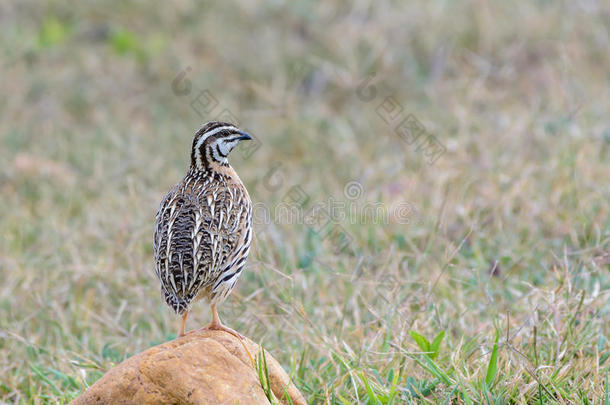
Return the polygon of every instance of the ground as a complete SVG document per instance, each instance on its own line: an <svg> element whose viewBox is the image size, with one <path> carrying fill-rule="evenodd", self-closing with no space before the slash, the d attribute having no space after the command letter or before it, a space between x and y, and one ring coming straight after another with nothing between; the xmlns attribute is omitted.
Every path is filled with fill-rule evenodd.
<svg viewBox="0 0 610 405"><path fill-rule="evenodd" d="M610 40L608 3L594 1L552 2L354 2L166 2L161 4L51 1L42 5L32 0L0 4L2 98L0 113L0 402L65 404L124 358L175 336L180 321L163 302L152 266L152 235L155 212L164 193L185 174L193 134L205 121L218 118L235 121L257 138L249 147L233 152L230 160L246 185L255 204L255 238L246 270L230 298L219 309L224 323L264 345L281 362L311 403L546 403L609 403L610 335ZM187 326L196 329L210 320L209 307L197 303Z"/></svg>

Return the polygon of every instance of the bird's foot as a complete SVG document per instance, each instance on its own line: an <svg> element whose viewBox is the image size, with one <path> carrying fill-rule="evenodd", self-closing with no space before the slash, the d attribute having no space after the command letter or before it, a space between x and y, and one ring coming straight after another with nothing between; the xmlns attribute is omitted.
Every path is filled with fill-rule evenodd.
<svg viewBox="0 0 610 405"><path fill-rule="evenodd" d="M245 340L244 336L232 329L223 325L224 324L218 323L213 322L208 325L200 329L199 330L199 331L210 330L214 330L223 331L229 333L238 338L241 340Z"/></svg>
<svg viewBox="0 0 610 405"><path fill-rule="evenodd" d="M203 331L208 330L214 330L223 331L233 335L238 338L242 346L246 352L253 366L257 365L256 364L253 358L244 341L245 337L239 333L234 330L223 325L219 322L213 322L208 325L204 327L197 330L191 331L186 333L187 335L191 333Z"/></svg>
<svg viewBox="0 0 610 405"><path fill-rule="evenodd" d="M257 365L256 364L253 358L244 341L245 340L244 336L234 330L223 325L219 322L214 322L214 321L207 326L200 329L200 331L205 330L217 330L226 332L238 338L240 342L248 356L253 366Z"/></svg>

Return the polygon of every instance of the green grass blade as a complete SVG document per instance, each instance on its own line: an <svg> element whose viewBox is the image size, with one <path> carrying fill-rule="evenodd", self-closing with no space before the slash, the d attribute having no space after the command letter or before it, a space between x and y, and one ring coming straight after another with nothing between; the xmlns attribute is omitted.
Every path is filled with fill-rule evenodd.
<svg viewBox="0 0 610 405"><path fill-rule="evenodd" d="M608 386L608 370L606 370L606 398L604 398L604 405L610 405L610 386Z"/></svg>
<svg viewBox="0 0 610 405"><path fill-rule="evenodd" d="M498 342L498 335L496 335L495 343L494 344L489 362L485 379L486 386L490 388L496 376L497 370L497 364Z"/></svg>
<svg viewBox="0 0 610 405"><path fill-rule="evenodd" d="M409 332L411 336L420 348L421 350L427 354L431 353L430 343L424 336L412 330L412 331Z"/></svg>
<svg viewBox="0 0 610 405"><path fill-rule="evenodd" d="M429 355L433 360L438 356L443 339L445 335L445 331L440 331L434 339L430 346L430 351L433 352Z"/></svg>
<svg viewBox="0 0 610 405"><path fill-rule="evenodd" d="M447 385L453 385L453 381L451 377L443 370L432 360L427 356L422 356L422 359L414 358L415 361L427 371Z"/></svg>
<svg viewBox="0 0 610 405"><path fill-rule="evenodd" d="M371 387L367 380L365 372L361 372L361 377L362 381L365 386L367 393L369 397L369 401L366 402L368 403L372 403L377 405L381 405L381 403L377 397L377 396Z"/></svg>

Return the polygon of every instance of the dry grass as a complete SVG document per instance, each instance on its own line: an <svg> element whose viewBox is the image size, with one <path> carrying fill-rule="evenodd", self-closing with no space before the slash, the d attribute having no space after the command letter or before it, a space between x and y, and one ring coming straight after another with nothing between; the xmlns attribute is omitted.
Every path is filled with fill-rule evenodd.
<svg viewBox="0 0 610 405"><path fill-rule="evenodd" d="M247 270L220 312L227 324L261 342L287 367L311 403L609 403L610 325L610 186L609 8L596 1L510 3L429 1L407 6L386 2L325 2L315 5L299 0L285 4L241 2L239 10L222 3L199 6L187 1L155 6L48 2L44 7L31 0L0 5L3 56L0 69L5 97L0 102L0 233L0 401L23 403L62 403L73 398L123 358L173 337L179 321L162 302L152 270L152 229L155 211L164 192L184 174L191 138L197 127L226 108L263 143L249 158L236 153L232 161L256 202L274 210L297 185L309 196L306 207L332 199L351 202L358 210L372 202L413 207L408 225L391 216L382 223L352 218L338 222L349 236L349 247L336 252L342 238L319 238L314 227L281 219L256 226L256 239ZM448 150L431 166L424 154L397 136L376 111L388 95L418 119ZM206 88L219 102L213 113L198 115L189 105ZM431 339L444 332L439 348L423 354L410 331ZM198 304L188 325L193 328L208 321L208 308ZM374 72L375 97L369 101L360 93L363 81ZM349 181L359 182L363 195L351 201L343 193ZM187 67L189 84L176 78Z"/></svg>

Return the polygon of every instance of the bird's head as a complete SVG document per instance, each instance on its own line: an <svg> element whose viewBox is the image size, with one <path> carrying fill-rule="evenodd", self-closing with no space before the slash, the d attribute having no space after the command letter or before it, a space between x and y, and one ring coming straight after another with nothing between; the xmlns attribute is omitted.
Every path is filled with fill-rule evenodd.
<svg viewBox="0 0 610 405"><path fill-rule="evenodd" d="M227 156L241 141L253 139L250 135L236 127L234 124L223 122L211 121L202 126L196 133L193 142L191 156L191 165L195 168L203 171L217 167L228 166Z"/></svg>

